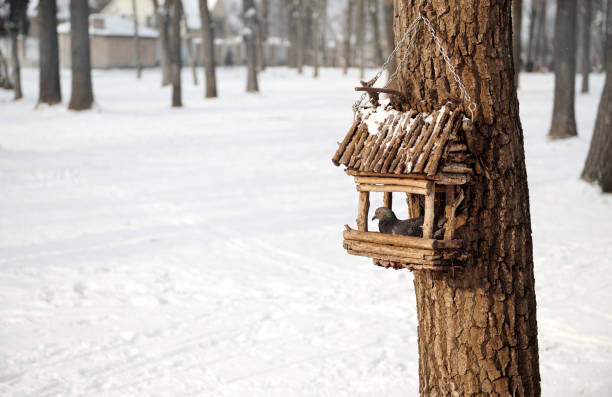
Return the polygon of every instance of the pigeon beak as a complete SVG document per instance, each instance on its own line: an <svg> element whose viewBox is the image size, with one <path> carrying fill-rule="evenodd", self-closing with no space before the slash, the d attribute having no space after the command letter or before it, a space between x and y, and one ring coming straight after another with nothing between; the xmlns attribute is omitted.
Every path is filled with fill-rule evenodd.
<svg viewBox="0 0 612 397"><path fill-rule="evenodd" d="M375 214L372 218L372 220L376 220L377 218L377 217Z"/></svg>

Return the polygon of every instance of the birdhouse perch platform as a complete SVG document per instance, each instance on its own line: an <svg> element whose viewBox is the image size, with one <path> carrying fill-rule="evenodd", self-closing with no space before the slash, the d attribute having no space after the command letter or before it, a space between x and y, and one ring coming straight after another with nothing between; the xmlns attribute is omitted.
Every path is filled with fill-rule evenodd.
<svg viewBox="0 0 612 397"><path fill-rule="evenodd" d="M354 178L359 196L357 231L345 225L343 246L349 254L370 257L376 265L398 269L447 271L461 265L463 240L453 238L455 230L458 226L457 210L464 198L463 185L469 182L473 169L473 159L468 149L466 134L471 133L472 126L461 110L453 110L450 103L430 113L412 110L400 111L393 109L387 102L360 109L354 122L332 159L334 165L346 165L346 173ZM406 200L411 218L423 216L422 232L415 236L381 233L368 231L368 217L371 192L382 192L384 196L384 206L391 210L394 192L406 194ZM446 219L443 229L435 230L435 218L436 208Z"/></svg>

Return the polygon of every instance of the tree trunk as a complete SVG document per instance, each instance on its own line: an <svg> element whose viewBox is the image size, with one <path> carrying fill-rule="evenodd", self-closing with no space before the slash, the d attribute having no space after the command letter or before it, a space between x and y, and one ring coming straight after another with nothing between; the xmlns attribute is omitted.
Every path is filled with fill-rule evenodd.
<svg viewBox="0 0 612 397"><path fill-rule="evenodd" d="M39 5L40 28L39 43L39 93L38 104L43 104L53 105L61 102L61 91L60 84L58 43L57 26L57 13L56 0L40 0Z"/></svg>
<svg viewBox="0 0 612 397"><path fill-rule="evenodd" d="M13 89L12 82L11 84L10 78L10 74L7 62L0 48L0 88L7 89Z"/></svg>
<svg viewBox="0 0 612 397"><path fill-rule="evenodd" d="M358 7L358 23L357 30L358 34L357 41L357 48L359 52L360 79L364 80L365 76L365 49L366 45L365 40L365 27L366 23L365 16L365 0L359 0Z"/></svg>
<svg viewBox="0 0 612 397"><path fill-rule="evenodd" d="M199 0L200 11L202 30L202 41L203 59L205 74L206 85L205 88L205 98L212 98L217 97L216 78L214 51L214 30L211 21L207 0Z"/></svg>
<svg viewBox="0 0 612 397"><path fill-rule="evenodd" d="M591 62L590 58L591 54L590 50L591 42L592 5L592 0L584 0L584 12L582 28L582 55L581 59L582 65L582 80L581 93L589 93L589 78L591 67Z"/></svg>
<svg viewBox="0 0 612 397"><path fill-rule="evenodd" d="M582 175L582 179L599 184L605 193L612 193L612 64L606 64L606 78L600 101L592 139ZM612 59L612 2L609 0L607 9L606 48L605 52L607 59Z"/></svg>
<svg viewBox="0 0 612 397"><path fill-rule="evenodd" d="M511 1L474 3L470 0L457 0L450 2L431 2L427 0L396 0L398 17L395 24L396 37L401 37L420 12L429 18L467 90L478 107L474 115L474 134L470 134L470 149L480 164L470 183L465 186L465 204L468 217L466 225L456 232L464 241L466 257L463 270L454 274L441 274L425 271L413 272L417 305L419 357L419 386L421 396L525 396L536 397L540 395L537 330L529 201L522 132L516 89L513 83L511 14ZM412 54L402 66L398 82L399 90L406 93L413 105L422 102L431 109L449 101L462 102L462 95L429 33L421 21L421 29L415 40Z"/></svg>
<svg viewBox="0 0 612 397"><path fill-rule="evenodd" d="M353 10L354 0L347 0L346 22L345 26L344 49L344 66L343 73L347 74L349 66L352 66L351 53L351 38L353 31Z"/></svg>
<svg viewBox="0 0 612 397"><path fill-rule="evenodd" d="M330 61L329 50L327 40L327 27L328 21L327 4L327 0L317 0L320 2L320 6L321 20L319 24L321 32L320 33L320 44L322 52L322 62L323 66L330 66Z"/></svg>
<svg viewBox="0 0 612 397"><path fill-rule="evenodd" d="M538 15L537 27L537 31L535 51L535 60L536 68L539 69L543 67L548 67L549 44L548 42L546 26L547 6L547 0L540 0L540 11Z"/></svg>
<svg viewBox="0 0 612 397"><path fill-rule="evenodd" d="M258 71L264 71L266 66L265 60L264 49L264 39L262 33L262 23L257 11L257 6L253 2L253 10L255 10L254 24L255 34L256 54L256 58Z"/></svg>
<svg viewBox="0 0 612 397"><path fill-rule="evenodd" d="M380 34L378 11L379 5L377 0L369 0L369 11L371 22L372 22L373 38L375 46L375 53L376 61L377 65L381 65L384 63L382 45Z"/></svg>
<svg viewBox="0 0 612 397"><path fill-rule="evenodd" d="M560 139L572 137L577 135L575 116L575 80L576 58L576 0L558 0L555 27L554 58L555 66L555 83L553 113L551 126L548 137L555 139Z"/></svg>
<svg viewBox="0 0 612 397"><path fill-rule="evenodd" d="M181 12L181 0L166 0L170 2L169 17L170 28L169 31L170 57L170 65L172 88L172 96L171 107L182 107L182 101L181 72L182 65L181 52L181 34L180 30Z"/></svg>
<svg viewBox="0 0 612 397"><path fill-rule="evenodd" d="M393 29L394 19L394 15L393 0L385 0L384 3L385 30L387 47L387 56L389 56L393 51L395 47L395 35ZM387 78L390 78L393 73L397 67L397 61L395 55L388 64L387 71ZM389 88L394 88L394 82L390 82Z"/></svg>
<svg viewBox="0 0 612 397"><path fill-rule="evenodd" d="M141 58L140 47L138 19L137 8L136 0L132 0L132 6L134 25L134 44L136 63L137 78L140 79L141 77L141 68L142 70L141 62Z"/></svg>
<svg viewBox="0 0 612 397"><path fill-rule="evenodd" d="M10 29L11 55L12 71L12 75L14 95L14 99L17 100L21 99L23 95L21 87L21 81L20 64L18 50L18 35L19 29L16 27Z"/></svg>
<svg viewBox="0 0 612 397"><path fill-rule="evenodd" d="M297 0L297 11L296 29L297 33L296 37L297 45L297 70L299 74L303 74L304 54L304 19L305 17L303 4L303 0Z"/></svg>
<svg viewBox="0 0 612 397"><path fill-rule="evenodd" d="M522 0L513 0L512 5L513 19L513 46L514 68L515 72L514 77L514 81L517 88L519 85L519 77L521 66L521 41L522 19Z"/></svg>
<svg viewBox="0 0 612 397"><path fill-rule="evenodd" d="M168 17L168 6L169 2L165 3L163 7L160 8L158 0L152 0L155 13L155 21L159 36L160 52L160 61L162 73L162 87L170 84L169 50Z"/></svg>
<svg viewBox="0 0 612 397"><path fill-rule="evenodd" d="M283 0L283 4L287 5L286 6L287 12L287 22L286 26L287 34L289 40L288 59L288 65L293 68L297 68L297 54L298 50L297 27L298 0Z"/></svg>
<svg viewBox="0 0 612 397"><path fill-rule="evenodd" d="M93 102L93 92L91 76L90 45L90 40L88 30L89 9L87 0L70 0L70 17L71 57L72 81L71 92L71 96L68 108L72 110L80 110L91 109Z"/></svg>
<svg viewBox="0 0 612 397"><path fill-rule="evenodd" d="M320 5L320 0L312 0L313 15L312 24L312 31L313 53L313 77L319 77L319 67L320 45L320 28L319 30L320 22L320 18L321 12Z"/></svg>
<svg viewBox="0 0 612 397"><path fill-rule="evenodd" d="M246 49L247 61L247 83L246 92L259 92L257 79L256 50L255 36L256 22L255 20L256 16L253 0L243 0L243 12L246 28L243 34Z"/></svg>
<svg viewBox="0 0 612 397"><path fill-rule="evenodd" d="M528 39L527 54L526 69L528 72L532 72L534 68L534 58L536 35L536 23L538 14L538 10L539 0L531 0L531 7L529 16Z"/></svg>

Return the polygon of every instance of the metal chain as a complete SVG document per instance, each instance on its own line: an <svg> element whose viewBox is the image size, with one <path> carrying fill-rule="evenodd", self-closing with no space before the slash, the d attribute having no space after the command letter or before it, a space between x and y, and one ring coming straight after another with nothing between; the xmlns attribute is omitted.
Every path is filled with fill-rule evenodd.
<svg viewBox="0 0 612 397"><path fill-rule="evenodd" d="M446 51L442 45L429 19L420 14L410 25L387 59L373 79L372 85L380 78L383 72L388 66L400 47L409 35L411 33L410 39L406 50L394 72L389 78L384 86L385 88L389 86L392 81L396 78L401 68L409 54L418 30L420 22L423 21L437 46L439 51L443 58L454 79L460 88L463 97L468 104L468 109L471 113L471 117L473 120L474 112L478 106L473 102L455 68L451 62L449 57ZM353 106L353 110L356 116L356 114L360 108L364 107L363 103L367 97L367 93L363 93Z"/></svg>

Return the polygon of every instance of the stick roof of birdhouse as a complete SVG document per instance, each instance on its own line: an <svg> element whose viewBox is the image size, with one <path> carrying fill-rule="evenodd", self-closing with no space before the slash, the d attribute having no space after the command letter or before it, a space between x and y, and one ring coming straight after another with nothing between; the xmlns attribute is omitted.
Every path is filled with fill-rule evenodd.
<svg viewBox="0 0 612 397"><path fill-rule="evenodd" d="M473 161L466 143L466 131L471 131L471 122L465 116L461 109L454 110L452 105L448 104L430 112L420 112L415 110L399 111L392 108L386 100L377 105L362 108L357 112L355 120L332 159L336 166L345 165L347 172L352 175L402 177L407 177L443 181L454 184L466 183L473 170Z"/></svg>

